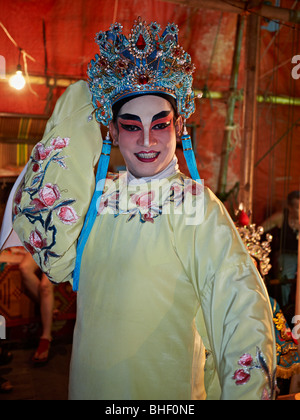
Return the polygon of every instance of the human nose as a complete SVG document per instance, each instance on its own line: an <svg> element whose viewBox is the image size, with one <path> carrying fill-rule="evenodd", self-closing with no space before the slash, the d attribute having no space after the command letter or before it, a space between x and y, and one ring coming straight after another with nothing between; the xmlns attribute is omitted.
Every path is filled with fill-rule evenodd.
<svg viewBox="0 0 300 420"><path fill-rule="evenodd" d="M143 146L148 147L149 147L156 144L157 142L155 136L152 131L151 129L145 129L143 133L143 140L142 142Z"/></svg>

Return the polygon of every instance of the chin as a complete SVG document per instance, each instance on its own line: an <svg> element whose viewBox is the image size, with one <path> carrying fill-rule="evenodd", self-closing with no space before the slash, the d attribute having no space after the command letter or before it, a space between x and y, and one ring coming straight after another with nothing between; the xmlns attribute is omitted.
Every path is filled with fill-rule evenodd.
<svg viewBox="0 0 300 420"><path fill-rule="evenodd" d="M141 178L154 176L159 172L147 171L139 172L135 172L129 171L137 178Z"/></svg>
<svg viewBox="0 0 300 420"><path fill-rule="evenodd" d="M143 163L145 164L139 164L134 166L134 168L127 165L127 167L131 174L138 178L146 177L150 177L155 175L162 171L164 169L159 165L152 165L148 163Z"/></svg>
<svg viewBox="0 0 300 420"><path fill-rule="evenodd" d="M148 169L144 168L141 170L130 170L130 167L129 170L131 173L133 175L138 178L149 177L154 176L160 172L163 170L161 169L155 169L151 170L150 168Z"/></svg>

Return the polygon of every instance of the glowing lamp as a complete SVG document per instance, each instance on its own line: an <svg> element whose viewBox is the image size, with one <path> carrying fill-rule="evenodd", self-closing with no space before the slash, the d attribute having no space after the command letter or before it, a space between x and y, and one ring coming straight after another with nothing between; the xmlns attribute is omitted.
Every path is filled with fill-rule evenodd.
<svg viewBox="0 0 300 420"><path fill-rule="evenodd" d="M9 81L9 85L14 88L18 90L19 90L23 89L26 83L26 82L23 76L21 68L21 67L20 63L17 67L17 69L16 74L10 77Z"/></svg>

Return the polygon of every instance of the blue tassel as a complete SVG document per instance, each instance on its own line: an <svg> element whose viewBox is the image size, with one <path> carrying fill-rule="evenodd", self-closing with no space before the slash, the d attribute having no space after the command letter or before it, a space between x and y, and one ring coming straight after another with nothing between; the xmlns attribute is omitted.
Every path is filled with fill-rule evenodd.
<svg viewBox="0 0 300 420"><path fill-rule="evenodd" d="M197 165L194 153L192 146L191 138L189 134L184 132L184 133L181 138L182 142L184 156L191 176L193 180L194 180L201 184L202 183L197 169Z"/></svg>
<svg viewBox="0 0 300 420"><path fill-rule="evenodd" d="M73 290L78 292L80 274L81 264L83 252L91 231L97 216L98 208L99 201L102 195L106 179L110 157L111 147L111 141L108 135L103 142L102 150L98 165L96 177L96 184L94 193L87 213L81 233L78 240L76 257L75 268L73 274Z"/></svg>

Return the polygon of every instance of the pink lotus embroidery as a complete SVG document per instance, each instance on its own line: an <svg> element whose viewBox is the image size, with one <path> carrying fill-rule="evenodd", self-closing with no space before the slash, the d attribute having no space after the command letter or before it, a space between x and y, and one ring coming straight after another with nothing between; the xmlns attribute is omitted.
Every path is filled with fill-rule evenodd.
<svg viewBox="0 0 300 420"><path fill-rule="evenodd" d="M150 210L149 212L143 215L143 219L146 223L147 221L153 223L154 223L154 216L151 212Z"/></svg>
<svg viewBox="0 0 300 420"><path fill-rule="evenodd" d="M39 192L39 197L42 202L48 207L53 205L61 196L58 188L56 184L52 185L51 183L47 183Z"/></svg>
<svg viewBox="0 0 300 420"><path fill-rule="evenodd" d="M98 214L97 212L98 215L102 213L107 206L108 208L109 200L108 198L104 200L101 200L98 210Z"/></svg>
<svg viewBox="0 0 300 420"><path fill-rule="evenodd" d="M109 189L106 183L104 190L98 209L98 214L107 213L107 208L113 211L116 217L122 214L130 214L126 222L129 222L139 215L140 220L142 223L149 222L153 223L157 217L163 214L164 210L168 211L170 203L174 203L175 207L179 207L184 201L186 194L190 199L190 195L195 196L203 194L203 186L190 180L186 181L184 177L180 177L171 183L165 197L160 197L160 191L152 190L144 192L134 193L130 196L130 203L127 209L125 208L123 203L120 208L119 198L121 186L117 184L119 176L115 174L109 174L107 178L115 183L116 192L108 194ZM132 202L134 206L130 205Z"/></svg>
<svg viewBox="0 0 300 420"><path fill-rule="evenodd" d="M58 136L58 137L52 139L50 146L46 147L41 143L37 143L33 151L32 160L33 165L32 170L36 173L42 171L42 165L45 160L50 157L53 151L60 151L69 145L70 139L69 137L62 138ZM57 162L61 167L65 168L64 157L58 157L58 152L52 158L54 162Z"/></svg>
<svg viewBox="0 0 300 420"><path fill-rule="evenodd" d="M247 353L248 354L244 354L239 360L238 364L245 367L250 367L252 365L253 361L253 359L251 355Z"/></svg>
<svg viewBox="0 0 300 420"><path fill-rule="evenodd" d="M48 158L52 151L53 151L53 147L47 147L46 149L42 143L37 143L37 144L34 149L33 156L36 161L43 161L47 158Z"/></svg>
<svg viewBox="0 0 300 420"><path fill-rule="evenodd" d="M131 199L133 203L134 203L138 206L144 208L149 208L153 205L153 201L155 196L155 193L152 191L150 191L146 193L136 194L132 195Z"/></svg>
<svg viewBox="0 0 300 420"><path fill-rule="evenodd" d="M30 233L29 240L29 244L28 242L24 242L24 244L26 248L32 255L37 252L40 252L44 246L45 247L47 244L47 243L46 239L43 239L41 233L36 229Z"/></svg>
<svg viewBox="0 0 300 420"><path fill-rule="evenodd" d="M77 215L75 210L70 206L63 206L62 208L61 206L57 212L57 215L61 221L65 224L71 225L77 221L78 219L78 215Z"/></svg>
<svg viewBox="0 0 300 420"><path fill-rule="evenodd" d="M191 183L185 187L185 192L188 192L193 195L200 195L203 191L203 187L202 185L195 182L193 182Z"/></svg>
<svg viewBox="0 0 300 420"><path fill-rule="evenodd" d="M236 385L240 385L245 384L249 381L251 377L249 373L242 369L239 369L235 371L233 378L236 382Z"/></svg>
<svg viewBox="0 0 300 420"><path fill-rule="evenodd" d="M34 163L32 167L33 172L38 172L40 169L40 165L38 163Z"/></svg>
<svg viewBox="0 0 300 420"><path fill-rule="evenodd" d="M20 207L22 196L24 185L24 180L18 189L15 195L13 205L13 215L16 216L20 211Z"/></svg>
<svg viewBox="0 0 300 420"><path fill-rule="evenodd" d="M233 375L231 379L235 380L236 385L243 385L249 382L251 378L251 371L254 369L258 369L263 372L266 380L266 385L263 389L262 394L262 399L272 399L275 393L276 387L276 367L273 373L271 373L268 367L264 356L261 350L257 346L256 351L256 359L254 360L252 356L248 353L246 353L240 357L238 363L242 368L236 370Z"/></svg>
<svg viewBox="0 0 300 420"><path fill-rule="evenodd" d="M175 194L181 194L182 192L182 186L176 183L175 183L171 186L170 190L171 189L172 192L173 190Z"/></svg>
<svg viewBox="0 0 300 420"><path fill-rule="evenodd" d="M51 183L47 183L42 189L38 191L39 198L32 200L30 204L35 206L34 207L36 211L37 210L47 207L49 207L53 206L56 201L60 199L61 195L59 190L56 184L52 185Z"/></svg>
<svg viewBox="0 0 300 420"><path fill-rule="evenodd" d="M55 137L57 138L52 139L51 144L55 150L62 149L68 146L69 144L70 139L66 137L67 138Z"/></svg>
<svg viewBox="0 0 300 420"><path fill-rule="evenodd" d="M20 215L25 216L30 223L34 226L41 226L42 233L36 228L30 233L28 242L24 241L24 245L31 254L36 254L39 261L39 265L43 270L47 268L50 258L60 258L60 255L55 252L55 248L59 226L56 225L61 222L68 225L75 224L78 219L75 209L71 205L76 201L72 198L68 197L62 197L58 184L53 184L49 182L45 183L46 173L53 163L57 164L59 168L66 169L67 167L65 163L66 156L61 155L62 150L68 146L70 141L68 137L63 138L59 136L50 140L50 146L46 147L42 143L38 143L35 147L31 156L33 176L30 185L26 185L22 186L16 195L14 203L15 209L14 214L16 218ZM23 199L25 203L29 203L22 207Z"/></svg>

